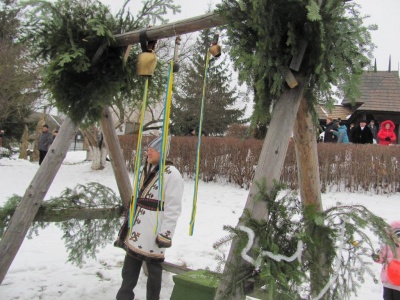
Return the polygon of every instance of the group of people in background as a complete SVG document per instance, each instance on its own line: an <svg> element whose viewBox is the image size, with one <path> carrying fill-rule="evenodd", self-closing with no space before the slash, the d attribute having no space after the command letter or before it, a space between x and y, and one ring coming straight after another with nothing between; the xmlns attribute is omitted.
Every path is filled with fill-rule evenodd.
<svg viewBox="0 0 400 300"><path fill-rule="evenodd" d="M390 120L383 121L379 130L372 119L368 125L366 120L360 120L358 126L355 126L353 122L348 129L342 120L333 120L330 116L327 119L324 135L324 142L331 143L344 143L367 144L375 144L386 145L395 144L396 140L395 129L395 124Z"/></svg>

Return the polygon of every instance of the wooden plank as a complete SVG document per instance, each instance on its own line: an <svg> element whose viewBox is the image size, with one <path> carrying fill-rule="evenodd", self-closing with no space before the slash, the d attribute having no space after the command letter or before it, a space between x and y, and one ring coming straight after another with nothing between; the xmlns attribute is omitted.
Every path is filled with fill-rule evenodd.
<svg viewBox="0 0 400 300"><path fill-rule="evenodd" d="M120 195L122 199L123 204L128 210L132 195L133 189L131 183L120 145L114 126L111 111L107 106L103 111L101 122L101 126L109 152L111 164L113 169L117 184Z"/></svg>
<svg viewBox="0 0 400 300"><path fill-rule="evenodd" d="M188 268L184 266L181 266L164 261L162 264L162 266L163 270L168 272L176 274L180 274L188 271L192 271L193 269Z"/></svg>
<svg viewBox="0 0 400 300"><path fill-rule="evenodd" d="M299 84L295 89L286 89L275 106L267 135L264 141L258 164L257 165L254 179L250 189L245 208L249 210L254 220L265 220L267 216L267 209L265 203L260 201L256 202L255 197L258 192L258 190L254 182L264 179L266 180L268 190L272 189L275 180L279 181L287 151L293 128L298 111L299 105L304 93L304 87L303 78L297 77ZM224 274L225 281L221 281L216 294L215 299L226 299L224 293L232 283L232 276L225 265ZM227 264L233 262L236 258L235 250L237 246L237 241L233 240L227 260ZM240 300L244 297L238 287L235 296L230 296L229 300ZM247 264L243 259L241 261L242 266ZM238 225L244 225L240 219Z"/></svg>
<svg viewBox="0 0 400 300"><path fill-rule="evenodd" d="M272 188L274 180L279 180L280 178L290 139L292 135L294 123L297 115L299 105L303 95L304 87L302 81L298 79L299 85L294 89L286 90L279 99L274 108L269 128L265 139L263 145L259 160L257 165L253 182L259 181L265 177L268 189ZM249 194L245 208L251 210L253 218L264 221L267 211L264 203L254 202L254 197L258 192L256 185L252 184L250 188Z"/></svg>
<svg viewBox="0 0 400 300"><path fill-rule="evenodd" d="M159 40L159 39L172 37L201 30L224 25L226 24L226 20L219 15L215 13L210 13L174 22L168 24L151 27L147 29L146 33L149 40ZM134 31L116 35L115 38L117 46L126 46L134 44L139 42L139 36L142 29Z"/></svg>
<svg viewBox="0 0 400 300"><path fill-rule="evenodd" d="M285 66L282 66L278 68L278 69L288 85L291 89L295 88L298 84L298 83L295 77L289 68Z"/></svg>
<svg viewBox="0 0 400 300"><path fill-rule="evenodd" d="M45 196L59 169L66 155L77 130L77 126L68 116L61 126L57 137L52 144L46 156L37 172L33 178L13 216L6 231L0 241L0 284L1 284L26 235Z"/></svg>

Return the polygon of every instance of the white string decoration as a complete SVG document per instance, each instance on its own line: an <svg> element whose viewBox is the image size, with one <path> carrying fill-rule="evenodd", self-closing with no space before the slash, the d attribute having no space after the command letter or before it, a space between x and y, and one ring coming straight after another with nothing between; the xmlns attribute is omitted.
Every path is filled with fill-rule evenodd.
<svg viewBox="0 0 400 300"><path fill-rule="evenodd" d="M256 271L259 272L264 257L268 257L278 262L282 260L289 262L291 262L297 259L300 263L301 261L303 246L303 241L299 239L297 246L297 251L290 257L278 254L274 254L268 251L261 251L256 261L246 253L251 249L254 242L255 235L253 230L245 226L240 225L236 228L244 232L248 235L248 241L241 253L241 257L246 261L255 266ZM337 280L340 268L340 262L342 255L344 242L345 230L345 222L342 222L341 226L341 230L337 255L336 260L336 267L334 272L335 274L324 287L321 291L316 298L312 298L311 300L320 300L325 294L333 285Z"/></svg>

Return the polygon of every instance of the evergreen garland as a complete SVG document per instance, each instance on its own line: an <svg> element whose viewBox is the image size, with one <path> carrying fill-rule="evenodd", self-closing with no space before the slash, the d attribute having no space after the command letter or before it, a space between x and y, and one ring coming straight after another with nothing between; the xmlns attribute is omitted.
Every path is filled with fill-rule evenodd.
<svg viewBox="0 0 400 300"><path fill-rule="evenodd" d="M276 185L270 196L267 194L266 183L256 183L259 188L259 192L256 197L258 201L266 201L268 213L267 221L257 221L251 218L250 212L245 210L241 220L245 226L253 230L255 234L257 247L253 247L254 252L250 255L257 258L262 250L267 250L274 253L289 256L296 252L298 237L301 227L301 222L293 220L301 213L301 204L293 196L285 197L281 199L276 196L282 186ZM303 275L301 270L298 269L299 263L295 261L291 263L287 262L278 262L268 258L264 260L260 270L255 270L254 266L248 265L243 269L238 269L241 260L240 255L244 247L248 243L248 239L245 233L231 226L223 227L231 233L227 238L224 238L214 244L215 249L230 241L233 236L237 237L238 244L235 250L235 258L231 264L226 266L229 270L229 274L233 274L232 287L225 291L226 294L224 299L229 299L229 295L239 287L246 292L246 283L250 278L254 278L256 289L261 287L267 285L269 299L285 299L292 297L296 294L295 286L302 282ZM226 263L224 259L220 257L220 264Z"/></svg>
<svg viewBox="0 0 400 300"><path fill-rule="evenodd" d="M234 227L226 226L225 228L230 234L214 244L215 249L229 242L234 238L238 240L235 256L231 263L224 267L229 269L229 276L233 275L232 286L225 291L224 299L229 299L238 287L246 294L249 278L255 283L254 290L262 295L262 299L301 299L318 296L311 295L311 291L322 291L331 278L335 278L323 299L350 299L351 294L357 294L357 289L363 281L366 274L373 277L374 281L379 282L370 267L374 250L371 235L377 237L382 244L388 244L394 249L395 245L388 235L389 225L381 218L375 215L363 206L359 205L336 206L319 213L312 207L307 207L304 211L298 196L292 192L279 192L284 186L276 184L273 191L268 195L265 182L256 184L260 192L256 195L257 201L266 201L268 215L265 221L257 221L251 218L250 212L245 210L240 223L251 229L255 235L254 245L250 254L255 260L262 257L262 263L259 269L247 263L243 268L241 253L248 242L248 236L242 231ZM289 257L295 253L299 239L304 243L301 259L292 262L278 261L266 256L259 256L263 251L267 251ZM326 263L322 263L316 260L320 253L324 253ZM226 263L224 257L219 257L220 265L217 271L221 274L221 266ZM315 278L309 278L310 274L316 274ZM322 270L322 264L327 268ZM217 275L223 280L222 275Z"/></svg>
<svg viewBox="0 0 400 300"><path fill-rule="evenodd" d="M143 8L135 19L125 8L129 0L125 1L124 7L116 16L112 15L108 8L99 1L58 0L54 3L43 1L29 1L24 5L33 7L29 12L25 36L32 44L32 50L37 61L41 64L45 63L44 84L54 98L58 109L66 114L76 122L94 123L99 119L103 108L112 105L115 97L127 98L133 101L140 101L142 90L142 81L136 75L136 69L137 51L130 56L125 63L123 59L126 48L116 47L114 35L120 33L148 27L150 21L167 21L161 16L170 10L175 13L180 8L172 4L172 0L151 0L146 2ZM159 96L162 92L161 82L162 66L160 71L156 72L155 89L151 89L154 96ZM133 49L138 51L138 46Z"/></svg>
<svg viewBox="0 0 400 300"><path fill-rule="evenodd" d="M367 27L363 25L363 19L360 15L357 4L340 0L324 0L321 9L316 0L223 0L218 10L228 21L227 29L232 58L239 73L239 79L254 87L255 93L255 107L253 117L253 125L262 122L269 122L270 108L271 104L279 98L285 86L283 77L278 70L283 66L289 66L292 56L297 53L300 43L304 40L309 44L301 69L301 73L306 77L306 98L313 106L318 102L331 107L334 103L333 96L344 97L354 101L359 95L358 87L363 70L369 64L372 51L374 47L369 31L376 26ZM338 88L337 92L332 93L332 85Z"/></svg>

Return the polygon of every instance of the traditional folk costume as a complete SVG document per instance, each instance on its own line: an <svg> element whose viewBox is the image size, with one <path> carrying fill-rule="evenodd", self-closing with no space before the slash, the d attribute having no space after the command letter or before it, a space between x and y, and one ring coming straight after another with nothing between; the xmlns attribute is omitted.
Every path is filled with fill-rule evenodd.
<svg viewBox="0 0 400 300"><path fill-rule="evenodd" d="M154 167L150 165L147 171L143 170L141 178L139 195L138 197L136 213L133 220L132 232L129 237L129 218L127 216L119 234L119 238L114 245L122 247L132 256L145 261L162 262L164 261L165 248L160 248L156 242L156 240L163 242L167 247L171 247L171 242L179 216L181 212L181 206L183 191L183 180L181 175L177 169L168 161L166 165L164 179L164 204L159 198L159 170L158 165Z"/></svg>
<svg viewBox="0 0 400 300"><path fill-rule="evenodd" d="M164 202L160 198L159 165L150 165L146 162L141 174L136 211L133 219L131 231L129 222L130 220L128 213L120 231L118 239L114 246L121 247L126 250L126 255L122 272L123 281L120 289L117 294L117 300L134 300L134 294L133 290L137 283L143 261L147 263L148 272L147 291L147 300L155 300L159 298L161 288L162 270L161 262L163 262L165 257L165 249L171 246L176 225L181 212L182 200L184 183L181 174L168 160L165 167L163 188L164 190ZM160 153L161 145L161 138L158 138L148 145Z"/></svg>

